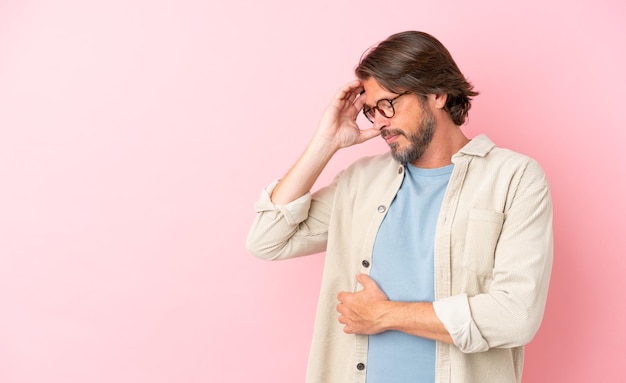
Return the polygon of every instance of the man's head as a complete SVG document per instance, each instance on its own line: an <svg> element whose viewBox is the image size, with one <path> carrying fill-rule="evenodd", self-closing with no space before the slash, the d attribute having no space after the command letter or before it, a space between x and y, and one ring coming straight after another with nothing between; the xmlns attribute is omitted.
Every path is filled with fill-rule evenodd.
<svg viewBox="0 0 626 383"><path fill-rule="evenodd" d="M464 77L448 51L439 41L429 34L422 32L409 31L392 35L372 49L364 56L355 70L357 77L362 81L372 78L384 88L394 93L400 94L407 91L421 95L424 99L428 94L447 95L447 99L444 108L449 114L452 120L457 126L464 123L471 105L471 98L477 95L472 86Z"/></svg>
<svg viewBox="0 0 626 383"><path fill-rule="evenodd" d="M416 163L428 149L434 137L437 126L437 118L433 112L434 108L443 109L446 95L437 97L433 95L423 97L414 93L406 92L395 94L384 88L372 77L362 81L363 87L366 91L364 97L370 100L371 106L364 101L363 112L374 125L374 129L380 130L380 135L389 146L393 157L400 163ZM438 113L445 114L445 110Z"/></svg>

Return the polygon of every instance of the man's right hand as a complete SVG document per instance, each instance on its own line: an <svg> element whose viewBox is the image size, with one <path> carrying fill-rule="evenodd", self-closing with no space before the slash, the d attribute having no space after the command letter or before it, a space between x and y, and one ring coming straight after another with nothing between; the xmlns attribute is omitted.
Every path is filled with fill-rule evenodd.
<svg viewBox="0 0 626 383"><path fill-rule="evenodd" d="M322 116L315 138L326 142L335 150L361 143L379 135L380 131L372 127L372 128L361 130L356 122L358 114L361 112L366 98L362 95L363 87L360 80L354 80L338 90L334 97Z"/></svg>
<svg viewBox="0 0 626 383"><path fill-rule="evenodd" d="M347 84L338 91L325 111L315 134L313 138L297 162L287 173L276 186L271 195L272 202L276 204L286 204L300 197L309 191L330 159L339 149L361 143L379 135L380 131L373 128L363 130L359 129L356 120L359 113L363 108L365 97L361 96L363 89L361 81L356 80Z"/></svg>

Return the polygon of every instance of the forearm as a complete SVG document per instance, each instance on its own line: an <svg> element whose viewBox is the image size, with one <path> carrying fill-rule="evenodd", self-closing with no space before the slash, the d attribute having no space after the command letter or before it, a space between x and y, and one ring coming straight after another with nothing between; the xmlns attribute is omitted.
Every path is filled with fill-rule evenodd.
<svg viewBox="0 0 626 383"><path fill-rule="evenodd" d="M336 309L339 313L339 322L345 325L344 332L351 334L371 335L391 330L400 331L409 334L446 343L453 344L452 338L434 311L433 304L429 302L406 302L390 301L383 291L368 275L358 274L357 281L364 287L360 291L352 293L340 292L337 297L339 302Z"/></svg>
<svg viewBox="0 0 626 383"><path fill-rule="evenodd" d="M443 324L435 314L432 303L426 302L400 302L389 301L381 303L382 314L380 318L380 323L382 331L393 330L399 331L416 336L446 343L453 344L453 340Z"/></svg>
<svg viewBox="0 0 626 383"><path fill-rule="evenodd" d="M271 197L272 202L277 205L286 204L295 200L310 191L313 185L329 161L337 150L322 139L315 137L310 143L302 155L295 164L280 181L272 192Z"/></svg>

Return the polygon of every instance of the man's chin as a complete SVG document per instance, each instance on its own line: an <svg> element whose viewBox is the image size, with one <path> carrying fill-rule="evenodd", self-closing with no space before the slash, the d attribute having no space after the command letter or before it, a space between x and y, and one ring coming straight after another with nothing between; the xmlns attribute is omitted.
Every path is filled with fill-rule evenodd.
<svg viewBox="0 0 626 383"><path fill-rule="evenodd" d="M407 153L399 150L397 148L397 144L393 144L391 145L390 146L390 152L392 157L397 161L403 164L407 162Z"/></svg>
<svg viewBox="0 0 626 383"><path fill-rule="evenodd" d="M423 153L418 152L414 150L402 150L398 149L397 144L392 144L390 147L390 152L393 158L398 162L404 164L408 163L412 163L421 157ZM392 145L397 145L393 147Z"/></svg>

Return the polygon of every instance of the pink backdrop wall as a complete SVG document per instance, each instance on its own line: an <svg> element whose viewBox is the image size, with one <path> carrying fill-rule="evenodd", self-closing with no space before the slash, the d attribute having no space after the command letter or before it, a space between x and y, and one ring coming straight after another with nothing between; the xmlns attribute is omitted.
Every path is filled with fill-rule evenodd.
<svg viewBox="0 0 626 383"><path fill-rule="evenodd" d="M328 99L340 85L352 78L352 70L363 50L392 33L408 29L426 30L442 40L480 92L465 130L469 137L484 132L499 144L531 155L543 164L553 187L555 218L555 260L552 284L543 327L528 348L525 382L625 382L626 306L626 237L624 230L626 163L621 150L626 138L626 116L624 112L626 9L622 1L492 1L400 2L322 0L310 3L279 1L108 0L5 0L0 2L0 383L49 382L298 382L303 380L323 259L322 255L281 263L266 263L248 256L243 243L253 216L253 204L265 184L283 174L306 144ZM340 153L323 175L321 183L359 156L387 150L380 139Z"/></svg>

